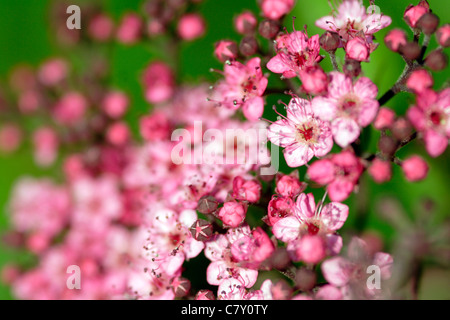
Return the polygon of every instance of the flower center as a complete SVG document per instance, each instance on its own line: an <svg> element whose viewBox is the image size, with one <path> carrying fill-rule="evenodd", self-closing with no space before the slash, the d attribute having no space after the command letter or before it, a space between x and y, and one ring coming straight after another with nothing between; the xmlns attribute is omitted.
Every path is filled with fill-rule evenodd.
<svg viewBox="0 0 450 320"><path fill-rule="evenodd" d="M315 223L308 222L307 224L306 222L307 228L309 235L316 235L320 230L319 226Z"/></svg>
<svg viewBox="0 0 450 320"><path fill-rule="evenodd" d="M430 114L430 118L431 122L435 125L440 125L441 123L442 118L440 113L436 111L435 111Z"/></svg>
<svg viewBox="0 0 450 320"><path fill-rule="evenodd" d="M312 142L312 141L315 137L314 126L310 124L304 124L306 123L299 125L296 127L297 133L297 141L308 142Z"/></svg>

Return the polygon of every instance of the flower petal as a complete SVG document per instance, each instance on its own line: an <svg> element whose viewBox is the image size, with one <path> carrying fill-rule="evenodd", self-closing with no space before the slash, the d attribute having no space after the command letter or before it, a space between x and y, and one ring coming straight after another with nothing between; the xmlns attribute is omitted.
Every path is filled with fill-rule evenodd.
<svg viewBox="0 0 450 320"><path fill-rule="evenodd" d="M344 286L349 282L350 278L350 271L352 267L352 263L344 258L338 256L327 260L323 262L321 267L323 275L327 281L331 284L339 287Z"/></svg>
<svg viewBox="0 0 450 320"><path fill-rule="evenodd" d="M347 118L337 118L332 122L332 126L331 128L334 139L337 144L343 148L347 147L349 145L353 142L359 137L360 133L360 129L357 123L353 119Z"/></svg>
<svg viewBox="0 0 450 320"><path fill-rule="evenodd" d="M320 216L322 223L326 226L329 231L335 231L341 228L347 219L349 210L347 205L337 202L331 202L323 207Z"/></svg>
<svg viewBox="0 0 450 320"><path fill-rule="evenodd" d="M296 143L290 146L289 146L283 150L284 155L287 165L291 167L298 167L306 164L314 155L313 150L306 144Z"/></svg>
<svg viewBox="0 0 450 320"><path fill-rule="evenodd" d="M299 235L300 222L299 221L296 217L290 216L285 218L284 218L277 221L274 225L272 229L272 231L276 238L284 242L288 242L293 240L297 238Z"/></svg>

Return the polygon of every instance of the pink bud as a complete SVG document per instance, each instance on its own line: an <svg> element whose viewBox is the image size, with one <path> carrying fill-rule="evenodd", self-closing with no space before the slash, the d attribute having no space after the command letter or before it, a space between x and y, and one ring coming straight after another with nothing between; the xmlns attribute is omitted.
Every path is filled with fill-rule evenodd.
<svg viewBox="0 0 450 320"><path fill-rule="evenodd" d="M404 13L403 17L405 21L410 27L415 28L418 20L426 13L429 12L429 4L425 1L420 1L418 5L417 6L413 6L411 5L407 7Z"/></svg>
<svg viewBox="0 0 450 320"><path fill-rule="evenodd" d="M206 27L203 17L198 14L193 13L189 13L181 17L177 27L177 31L179 36L184 40L189 40L187 41L193 40L202 36L205 32Z"/></svg>
<svg viewBox="0 0 450 320"><path fill-rule="evenodd" d="M411 89L417 93L423 92L426 89L430 89L433 85L433 79L431 75L427 70L423 69L419 69L411 73L407 80L406 85L407 87Z"/></svg>
<svg viewBox="0 0 450 320"><path fill-rule="evenodd" d="M339 46L341 41L339 36L336 32L332 32L328 31L321 35L319 40L320 44L320 45L325 51L330 52L335 52L336 50Z"/></svg>
<svg viewBox="0 0 450 320"><path fill-rule="evenodd" d="M111 18L104 14L99 14L92 18L89 24L88 29L89 35L95 40L103 42L108 40L112 37L114 29L114 24Z"/></svg>
<svg viewBox="0 0 450 320"><path fill-rule="evenodd" d="M66 78L68 71L68 67L66 61L62 59L54 58L46 62L39 68L38 73L38 77L41 82L42 83L47 86L54 86L58 84Z"/></svg>
<svg viewBox="0 0 450 320"><path fill-rule="evenodd" d="M308 67L300 71L299 75L302 82L302 88L305 92L309 94L316 95L326 92L328 85L328 78L326 74L321 67L317 66L311 66L313 67Z"/></svg>
<svg viewBox="0 0 450 320"><path fill-rule="evenodd" d="M306 263L315 264L319 262L326 257L326 250L324 241L321 236L315 235L304 235L299 241L298 246L297 244L295 253L298 259Z"/></svg>
<svg viewBox="0 0 450 320"><path fill-rule="evenodd" d="M261 36L267 39L273 39L278 33L280 29L280 26L278 22L271 20L264 20L259 24L258 31Z"/></svg>
<svg viewBox="0 0 450 320"><path fill-rule="evenodd" d="M142 18L141 20L140 16L134 13L127 13L123 16L117 31L117 37L118 41L124 44L130 45L135 43L139 40L142 33L143 25Z"/></svg>
<svg viewBox="0 0 450 320"><path fill-rule="evenodd" d="M74 154L69 156L64 160L63 169L66 176L71 181L83 176L85 172L85 170L83 160L81 156L77 154Z"/></svg>
<svg viewBox="0 0 450 320"><path fill-rule="evenodd" d="M62 124L69 125L74 124L82 119L88 106L88 104L84 96L77 92L68 92L58 101L54 108L53 113L55 120Z"/></svg>
<svg viewBox="0 0 450 320"><path fill-rule="evenodd" d="M127 95L120 91L112 91L107 93L103 99L102 104L102 109L109 117L117 119L123 116L128 106L129 102Z"/></svg>
<svg viewBox="0 0 450 320"><path fill-rule="evenodd" d="M238 47L236 43L236 42L229 40L222 40L216 43L214 53L216 57L219 61L224 62L228 60L233 60L237 58L238 54Z"/></svg>
<svg viewBox="0 0 450 320"><path fill-rule="evenodd" d="M259 201L261 189L261 185L257 181L253 180L246 180L239 176L236 176L233 181L233 197L237 200L244 201L248 201L252 203L255 203Z"/></svg>
<svg viewBox="0 0 450 320"><path fill-rule="evenodd" d="M294 5L294 0L262 0L261 7L264 17L269 18L267 19L277 20L288 13L293 9Z"/></svg>
<svg viewBox="0 0 450 320"><path fill-rule="evenodd" d="M37 110L40 107L42 98L40 92L36 90L31 89L24 92L19 96L18 105L20 111L26 114L32 113L32 112Z"/></svg>
<svg viewBox="0 0 450 320"><path fill-rule="evenodd" d="M147 23L147 34L151 37L157 36L162 34L164 33L166 29L164 25L161 21L157 20L152 20Z"/></svg>
<svg viewBox="0 0 450 320"><path fill-rule="evenodd" d="M206 290L201 290L196 294L195 299L196 300L215 300L215 297L212 291L208 290L204 289Z"/></svg>
<svg viewBox="0 0 450 320"><path fill-rule="evenodd" d="M391 169L391 165L390 161L385 161L378 158L375 158L372 162L370 168L369 166L368 172L375 182L380 183L386 182L390 180L392 175Z"/></svg>
<svg viewBox="0 0 450 320"><path fill-rule="evenodd" d="M143 81L145 93L145 96L148 102L153 103L159 103L163 102L167 100L172 96L174 89L174 76L172 71L165 63L157 61L158 62L153 62L148 66L144 72L143 77Z"/></svg>
<svg viewBox="0 0 450 320"><path fill-rule="evenodd" d="M6 124L0 128L0 151L3 152L8 153L13 152L18 149L22 140L22 133L20 129L17 125L13 124Z"/></svg>
<svg viewBox="0 0 450 320"><path fill-rule="evenodd" d="M439 44L443 47L449 47L450 45L450 24L445 24L438 29L436 33L436 37L438 41Z"/></svg>
<svg viewBox="0 0 450 320"><path fill-rule="evenodd" d="M130 134L129 128L127 124L124 122L120 121L112 124L111 124L107 130L107 138L108 142L114 145L118 146L122 146L129 140Z"/></svg>
<svg viewBox="0 0 450 320"><path fill-rule="evenodd" d="M401 165L403 171L407 180L412 182L417 181L419 181L425 179L428 173L429 168L428 165L425 160L421 157L417 155L414 155L409 158L403 161Z"/></svg>
<svg viewBox="0 0 450 320"><path fill-rule="evenodd" d="M257 20L254 14L253 13L249 11L245 11L237 16L234 22L234 25L237 32L243 35L246 34L252 33L255 29L257 24Z"/></svg>
<svg viewBox="0 0 450 320"><path fill-rule="evenodd" d="M356 37L348 41L346 45L346 49L347 57L354 60L361 61L367 61L369 57L370 53L370 49L365 39L363 39L359 37Z"/></svg>
<svg viewBox="0 0 450 320"><path fill-rule="evenodd" d="M390 31L389 31L385 38L384 39L386 46L391 50L395 52L397 52L401 46L405 45L407 43L407 39L406 34L403 30L399 29L394 29Z"/></svg>
<svg viewBox="0 0 450 320"><path fill-rule="evenodd" d="M40 254L41 253L46 249L48 248L49 244L49 240L47 236L41 233L36 233L29 236L26 244L28 249L32 252L36 254Z"/></svg>
<svg viewBox="0 0 450 320"><path fill-rule="evenodd" d="M234 228L239 226L244 220L246 215L247 208L243 204L233 201L225 202L223 206L220 210L218 214L219 217L223 222L225 226Z"/></svg>
<svg viewBox="0 0 450 320"><path fill-rule="evenodd" d="M444 53L442 49L436 49L429 53L425 60L425 65L433 71L439 71L443 70L447 67L448 63L448 56Z"/></svg>
<svg viewBox="0 0 450 320"><path fill-rule="evenodd" d="M56 160L57 154L57 150L59 145L59 141L57 136L53 129L48 127L44 127L35 131L33 135L34 157L37 164L41 166L48 166L52 164Z"/></svg>
<svg viewBox="0 0 450 320"><path fill-rule="evenodd" d="M141 117L139 121L140 127L140 132L142 137L146 140L151 141L164 139L168 137L170 128L169 121L167 117L164 113L160 112L154 112L153 114Z"/></svg>
<svg viewBox="0 0 450 320"><path fill-rule="evenodd" d="M265 220L267 224L272 226L279 220L290 215L291 215L294 205L294 201L289 197L280 197L273 195L268 205L268 220Z"/></svg>
<svg viewBox="0 0 450 320"><path fill-rule="evenodd" d="M306 187L305 183L301 183L297 177L290 175L283 175L277 180L276 185L276 193L277 193L282 196L289 197L295 197L301 193Z"/></svg>
<svg viewBox="0 0 450 320"><path fill-rule="evenodd" d="M20 271L17 266L16 266L12 264L6 264L2 267L1 272L0 281L3 283L7 285L12 285L12 284L20 275Z"/></svg>
<svg viewBox="0 0 450 320"><path fill-rule="evenodd" d="M395 120L396 115L394 111L391 109L385 107L381 107L378 112L377 116L374 122L374 126L377 130L381 130L390 128L393 124Z"/></svg>

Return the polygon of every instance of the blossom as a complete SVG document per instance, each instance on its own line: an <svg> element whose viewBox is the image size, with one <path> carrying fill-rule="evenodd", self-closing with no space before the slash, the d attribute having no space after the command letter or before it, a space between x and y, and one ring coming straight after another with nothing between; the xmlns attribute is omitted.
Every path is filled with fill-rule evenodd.
<svg viewBox="0 0 450 320"><path fill-rule="evenodd" d="M424 89L418 93L415 105L411 106L407 112L407 117L416 129L418 131L422 134L427 152L433 157L436 157L443 153L447 147L450 136L450 89L447 88L438 93L430 89Z"/></svg>
<svg viewBox="0 0 450 320"><path fill-rule="evenodd" d="M215 94L219 96L216 100L222 105L233 110L235 110L241 107L246 118L251 121L256 121L262 116L264 108L264 100L262 96L267 86L268 80L262 73L260 63L261 59L257 57L249 60L245 65L237 61L232 61L224 65L224 73L225 79L218 84L215 89Z"/></svg>
<svg viewBox="0 0 450 320"><path fill-rule="evenodd" d="M340 147L345 147L355 141L359 136L361 128L370 124L375 118L378 112L379 104L376 98L378 91L377 87L369 78L363 77L358 78L355 83L352 83L352 79L341 73L334 71L330 73L331 80L328 87L328 95L315 97L311 102L312 111L320 120L331 122L331 131L335 141Z"/></svg>
<svg viewBox="0 0 450 320"><path fill-rule="evenodd" d="M366 243L361 239L354 237L349 245L347 257L336 256L324 261L321 268L325 279L332 285L341 288L345 299L373 299L381 296L383 291L376 289L369 289L367 282L368 275L367 270L369 266L375 266L379 268L382 281L383 280L389 279L392 271L393 259L391 255L383 252L378 252L372 255L368 251Z"/></svg>
<svg viewBox="0 0 450 320"><path fill-rule="evenodd" d="M367 38L372 39L374 33L390 25L392 21L390 17L377 13L368 14L361 1L357 0L347 0L342 2L337 10L337 13L332 16L326 16L321 18L316 21L316 26L317 26L325 30L339 33L343 40L346 41L352 38L357 34L362 31Z"/></svg>
<svg viewBox="0 0 450 320"><path fill-rule="evenodd" d="M323 205L316 206L312 193L307 194L301 193L297 199L292 214L277 221L273 226L273 234L280 240L288 243L287 249L296 260L311 261L318 262L317 255L312 259L311 254L318 255L318 250L323 252L319 254L319 258L324 258L326 254L337 254L340 250L342 246L342 239L334 232L342 227L346 220L348 215L348 207L338 202L333 202Z"/></svg>
<svg viewBox="0 0 450 320"><path fill-rule="evenodd" d="M323 185L327 185L326 189L331 200L334 201L342 201L348 198L358 182L360 176L363 171L363 166L360 160L356 157L352 151L345 150L340 153L331 155L329 158L317 160L307 169L307 175L311 180Z"/></svg>
<svg viewBox="0 0 450 320"><path fill-rule="evenodd" d="M292 98L286 110L287 116L282 116L282 119L278 120L270 125L268 133L268 139L275 144L285 148L283 151L287 164L291 167L298 167L306 164L311 160L313 156L321 157L327 154L331 149L333 144L329 125L325 122L316 117L312 110L311 103L307 100L299 98Z"/></svg>
<svg viewBox="0 0 450 320"><path fill-rule="evenodd" d="M281 18L283 16L291 11L296 1L292 0L263 0L261 4L261 8L265 17L272 20L277 20Z"/></svg>
<svg viewBox="0 0 450 320"><path fill-rule="evenodd" d="M410 181L419 181L425 179L428 173L429 168L428 165L425 160L421 157L417 155L413 155L407 159L402 162L401 167L404 173L407 180Z"/></svg>
<svg viewBox="0 0 450 320"><path fill-rule="evenodd" d="M267 68L274 73L281 73L286 78L291 78L299 75L300 71L308 67L310 67L321 61L324 58L319 54L320 50L319 35L315 35L310 38L309 39L303 31L295 31L285 35L278 41L276 46L277 50L276 56L272 57L267 64Z"/></svg>

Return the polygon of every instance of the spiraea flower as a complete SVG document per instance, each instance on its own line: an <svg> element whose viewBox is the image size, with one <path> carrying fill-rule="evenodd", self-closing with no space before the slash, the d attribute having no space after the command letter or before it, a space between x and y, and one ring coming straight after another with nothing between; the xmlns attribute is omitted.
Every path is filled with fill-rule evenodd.
<svg viewBox="0 0 450 320"><path fill-rule="evenodd" d="M331 79L328 88L328 95L315 97L311 103L312 110L319 119L331 122L331 129L335 142L342 147L346 147L357 139L360 134L361 128L365 127L371 123L375 118L379 108L379 104L376 98L378 92L378 88L369 78L361 77L353 84L352 79L341 73L332 71L330 74Z"/></svg>
<svg viewBox="0 0 450 320"><path fill-rule="evenodd" d="M436 157L440 155L446 150L450 136L450 89L446 88L440 92L436 92L430 89L425 89L417 95L416 104L409 109L407 113L408 118L416 129L422 134L425 142L425 146L427 151L432 157Z"/></svg>
<svg viewBox="0 0 450 320"><path fill-rule="evenodd" d="M316 26L328 31L336 32L340 35L342 40L346 41L352 38L357 34L361 32L370 40L373 38L373 34L390 25L392 21L390 17L379 13L368 13L361 0L344 0L339 6L336 13L333 15L322 17L316 21Z"/></svg>
<svg viewBox="0 0 450 320"><path fill-rule="evenodd" d="M226 78L217 85L214 92L217 97L211 100L230 109L235 110L241 107L245 117L251 121L256 121L262 116L264 109L264 100L262 96L267 86L268 81L262 72L260 64L261 60L257 57L249 60L245 65L237 61L233 61L225 64L224 71L224 77Z"/></svg>
<svg viewBox="0 0 450 320"><path fill-rule="evenodd" d="M314 156L319 157L325 156L331 149L333 145L330 128L327 122L323 121L316 117L312 110L311 103L307 100L299 98L293 98L290 102L286 109L287 115L270 125L268 133L268 139L275 144L285 148L283 151L287 164L291 167L298 167L304 165L310 161Z"/></svg>
<svg viewBox="0 0 450 320"><path fill-rule="evenodd" d="M310 38L303 32L294 30L293 32L277 38L277 42L276 47L277 53L267 64L267 68L274 73L281 73L284 78L292 78L296 76L299 76L301 71L308 67L312 67L324 58L319 54L320 50L319 35L315 35Z"/></svg>

